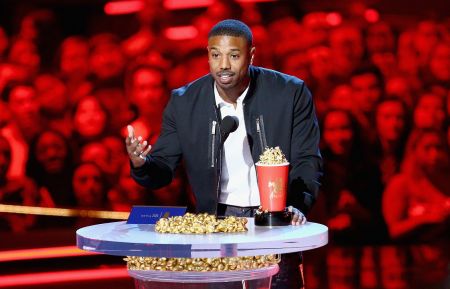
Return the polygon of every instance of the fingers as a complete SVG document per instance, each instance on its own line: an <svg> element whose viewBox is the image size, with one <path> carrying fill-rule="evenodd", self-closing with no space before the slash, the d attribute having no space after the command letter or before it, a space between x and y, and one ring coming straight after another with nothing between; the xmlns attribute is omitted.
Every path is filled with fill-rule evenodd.
<svg viewBox="0 0 450 289"><path fill-rule="evenodd" d="M301 225L300 224L299 219L299 215L294 213L293 218L292 216L291 224L295 226Z"/></svg>
<svg viewBox="0 0 450 289"><path fill-rule="evenodd" d="M126 138L126 146L128 154L131 160L137 161L141 159L145 160L147 155L150 151L152 147L148 143L147 141L143 141L143 140L142 136L138 136L136 139L135 132L133 126L129 125L127 127L128 132L128 136ZM137 162L140 163L141 161Z"/></svg>
<svg viewBox="0 0 450 289"><path fill-rule="evenodd" d="M300 221L301 225L302 225L306 224L307 220L305 216L302 214L303 217L301 223Z"/></svg>
<svg viewBox="0 0 450 289"><path fill-rule="evenodd" d="M152 147L151 145L148 145L147 149L144 150L139 156L140 158L145 159L146 159L147 154L149 153Z"/></svg>
<svg viewBox="0 0 450 289"><path fill-rule="evenodd" d="M142 142L142 137L134 138L134 140L131 140L128 136L126 139L126 145L127 151L129 155L134 153L138 148L140 144L141 140Z"/></svg>
<svg viewBox="0 0 450 289"><path fill-rule="evenodd" d="M133 142L135 138L135 135L133 126L129 125L127 127L128 132L128 136L131 142Z"/></svg>
<svg viewBox="0 0 450 289"><path fill-rule="evenodd" d="M134 150L134 154L136 155L140 155L147 145L147 141L141 141L143 140L141 136L140 135L137 139L136 145Z"/></svg>
<svg viewBox="0 0 450 289"><path fill-rule="evenodd" d="M292 225L296 226L305 224L307 220L303 213L299 210L291 206L289 206L288 209L288 211L293 213L291 224Z"/></svg>

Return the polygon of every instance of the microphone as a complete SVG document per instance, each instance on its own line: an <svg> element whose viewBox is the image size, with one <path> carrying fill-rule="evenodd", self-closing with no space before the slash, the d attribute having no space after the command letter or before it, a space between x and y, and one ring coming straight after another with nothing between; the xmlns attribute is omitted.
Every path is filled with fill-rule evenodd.
<svg viewBox="0 0 450 289"><path fill-rule="evenodd" d="M221 143L221 147L223 145L230 133L235 132L239 125L239 120L237 117L233 116L225 116L222 120L220 124Z"/></svg>

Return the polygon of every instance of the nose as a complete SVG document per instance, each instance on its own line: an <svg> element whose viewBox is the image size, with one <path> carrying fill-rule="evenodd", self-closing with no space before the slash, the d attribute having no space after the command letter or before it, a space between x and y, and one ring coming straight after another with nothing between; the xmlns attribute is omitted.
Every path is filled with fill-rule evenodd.
<svg viewBox="0 0 450 289"><path fill-rule="evenodd" d="M230 66L230 62L228 58L229 57L222 57L220 61L220 68L223 70L227 70L231 68Z"/></svg>

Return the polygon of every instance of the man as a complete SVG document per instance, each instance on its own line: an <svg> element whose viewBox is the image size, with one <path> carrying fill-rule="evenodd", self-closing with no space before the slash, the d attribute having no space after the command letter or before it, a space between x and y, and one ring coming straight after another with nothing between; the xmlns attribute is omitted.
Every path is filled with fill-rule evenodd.
<svg viewBox="0 0 450 289"><path fill-rule="evenodd" d="M132 165L131 174L138 183L155 189L170 183L177 165L183 158L189 180L197 201L196 208L198 212L216 213L222 215L253 216L255 208L260 205L254 165L265 148L279 146L286 156L290 163L288 202L293 213L292 224L299 225L306 222L304 215L311 207L316 199L321 162L321 156L318 148L319 138L319 130L310 93L303 81L297 78L251 65L255 52L251 32L247 25L237 20L225 20L213 26L208 37L208 54L210 74L174 91L164 113L161 133L150 155L151 146L141 137L135 137L133 128L129 126L129 135L126 140L127 149ZM240 119L238 129L230 135L224 144L223 155L219 158L221 137L219 128L220 120L228 114Z"/></svg>
<svg viewBox="0 0 450 289"><path fill-rule="evenodd" d="M350 77L350 83L352 90L352 98L354 99L355 107L355 115L358 122L362 129L363 137L370 142L374 141L376 137L375 132L372 128L374 127L373 120L374 119L373 114L377 105L383 97L384 93L383 89L384 85L383 84L384 82L382 74L376 66L366 65L360 67L353 71Z"/></svg>
<svg viewBox="0 0 450 289"><path fill-rule="evenodd" d="M138 64L130 70L127 76L127 84L126 82L127 93L132 104L136 106L139 117L133 121L132 125L141 136L151 143L155 142L159 134L162 115L162 112L168 100L167 94L168 90L165 81L165 77L163 71L159 68L155 66L140 64ZM123 135L127 135L126 130Z"/></svg>
<svg viewBox="0 0 450 289"><path fill-rule="evenodd" d="M0 135L0 203L15 205L23 205L32 206L36 205L37 188L32 180L23 176L17 176L11 177L7 176L8 170L12 160L12 148L8 140L4 136ZM0 219L0 232L5 231L22 232L26 231L35 224L36 217L32 215L8 214L1 214Z"/></svg>

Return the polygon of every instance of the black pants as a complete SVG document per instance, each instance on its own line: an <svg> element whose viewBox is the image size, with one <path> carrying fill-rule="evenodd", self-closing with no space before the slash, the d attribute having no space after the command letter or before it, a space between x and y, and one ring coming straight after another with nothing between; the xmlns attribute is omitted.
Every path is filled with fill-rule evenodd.
<svg viewBox="0 0 450 289"><path fill-rule="evenodd" d="M272 284L271 289L304 289L303 269L302 264L302 254L299 252L284 254L281 257L281 261L279 264L280 270L277 274L272 277ZM239 207L221 204L218 204L218 216L226 216L249 217L253 217L257 208L255 207Z"/></svg>

